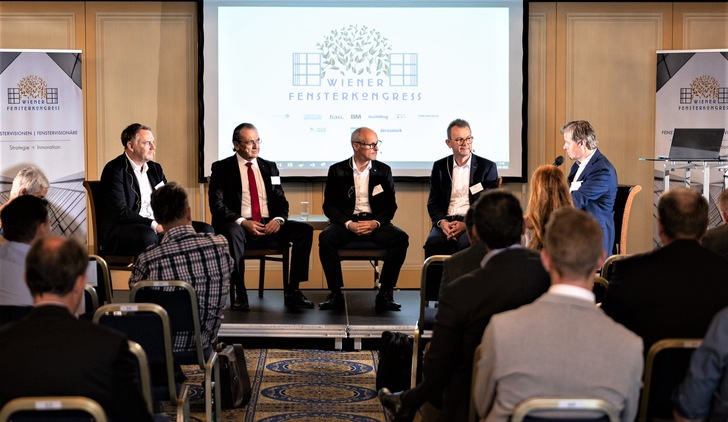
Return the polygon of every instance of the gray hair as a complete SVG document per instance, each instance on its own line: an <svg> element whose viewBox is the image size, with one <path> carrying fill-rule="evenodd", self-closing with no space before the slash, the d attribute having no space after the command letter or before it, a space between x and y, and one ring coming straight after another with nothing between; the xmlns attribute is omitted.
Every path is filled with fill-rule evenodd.
<svg viewBox="0 0 728 422"><path fill-rule="evenodd" d="M572 140L577 143L584 143L589 150L593 150L597 148L598 143L594 129L588 121L582 120L567 122L561 129L561 133L564 134L568 131L571 131L572 135Z"/></svg>
<svg viewBox="0 0 728 422"><path fill-rule="evenodd" d="M21 169L13 180L10 196L12 198L17 197L22 189L25 189L27 195L38 196L43 191L49 189L49 182L45 175L37 168L31 166Z"/></svg>

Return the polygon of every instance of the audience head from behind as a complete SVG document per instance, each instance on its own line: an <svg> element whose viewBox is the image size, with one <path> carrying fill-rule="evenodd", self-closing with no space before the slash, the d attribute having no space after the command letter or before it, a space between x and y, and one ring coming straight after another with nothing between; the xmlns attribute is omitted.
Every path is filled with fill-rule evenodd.
<svg viewBox="0 0 728 422"><path fill-rule="evenodd" d="M476 234L475 235L474 228L475 221L474 212L474 207L469 207L465 215L464 219L464 223L466 227L466 235L467 235L471 245L481 242Z"/></svg>
<svg viewBox="0 0 728 422"><path fill-rule="evenodd" d="M48 192L49 186L49 182L46 176L37 168L30 166L20 170L13 181L9 197L10 200L20 196L29 195L44 199Z"/></svg>
<svg viewBox="0 0 728 422"><path fill-rule="evenodd" d="M32 243L26 258L26 283L36 304L47 302L55 302L64 304L73 313L78 307L83 294L86 281L86 271L88 264L88 252L75 238L65 238L50 236L37 239Z"/></svg>
<svg viewBox="0 0 728 422"><path fill-rule="evenodd" d="M728 223L728 189L723 189L716 200L717 206L719 210L721 217L723 223Z"/></svg>
<svg viewBox="0 0 728 422"><path fill-rule="evenodd" d="M699 239L706 233L708 222L708 204L706 199L697 191L687 188L681 187L671 189L663 193L658 203L658 233L664 245L678 239Z"/></svg>
<svg viewBox="0 0 728 422"><path fill-rule="evenodd" d="M175 182L169 182L152 193L150 202L155 221L164 226L166 231L180 225L191 225L191 211L186 190L182 186Z"/></svg>
<svg viewBox="0 0 728 422"><path fill-rule="evenodd" d="M562 207L573 207L573 201L565 175L559 167L552 165L543 165L536 169L531 178L531 191L525 217L526 222L527 242L525 246L539 251L543 246L546 225L551 214L556 210Z"/></svg>
<svg viewBox="0 0 728 422"><path fill-rule="evenodd" d="M50 233L50 228L48 206L48 202L44 199L30 195L25 195L16 198L4 206L0 212L0 219L3 223L3 236L8 241L30 244L35 238L43 236Z"/></svg>
<svg viewBox="0 0 728 422"><path fill-rule="evenodd" d="M519 244L523 233L523 211L517 198L511 193L504 189L493 189L482 194L473 207L474 227L474 232L480 241L485 243L489 250L506 248L515 244Z"/></svg>
<svg viewBox="0 0 728 422"><path fill-rule="evenodd" d="M542 263L551 276L552 284L567 283L583 287L591 291L593 278L596 270L600 268L605 258L605 252L602 246L602 231L597 221L587 212L568 207L564 207L554 211L547 225L543 248L541 252Z"/></svg>

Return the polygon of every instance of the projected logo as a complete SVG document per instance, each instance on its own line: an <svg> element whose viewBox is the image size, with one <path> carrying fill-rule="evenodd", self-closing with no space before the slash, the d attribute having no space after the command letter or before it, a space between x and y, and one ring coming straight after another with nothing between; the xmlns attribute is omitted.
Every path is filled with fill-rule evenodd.
<svg viewBox="0 0 728 422"><path fill-rule="evenodd" d="M728 104L728 88L724 87L720 87L718 80L713 76L703 75L695 78L687 88L680 88L680 104Z"/></svg>
<svg viewBox="0 0 728 422"><path fill-rule="evenodd" d="M321 86L326 77L355 76L371 76L388 78L389 86L418 86L418 53L393 53L390 41L377 30L366 26L350 25L339 29L334 29L316 46L319 52L307 52L293 53L293 86ZM373 82L377 86L381 86L381 79L362 81L360 86L366 86ZM330 87L332 81L338 81L338 79L328 79Z"/></svg>
<svg viewBox="0 0 728 422"><path fill-rule="evenodd" d="M12 111L27 110L31 111L36 110L59 110L59 92L58 88L48 88L45 80L38 76L34 75L29 75L24 77L18 82L17 87L8 88L7 92L8 110Z"/></svg>

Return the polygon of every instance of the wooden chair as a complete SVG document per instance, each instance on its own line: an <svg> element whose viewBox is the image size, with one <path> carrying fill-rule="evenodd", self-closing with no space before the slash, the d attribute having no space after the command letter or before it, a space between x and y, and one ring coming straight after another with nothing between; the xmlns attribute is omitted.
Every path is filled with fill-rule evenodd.
<svg viewBox="0 0 728 422"><path fill-rule="evenodd" d="M612 253L615 254L627 254L628 226L632 204L635 197L642 189L641 185L618 185L614 208L615 238L615 242Z"/></svg>
<svg viewBox="0 0 728 422"><path fill-rule="evenodd" d="M375 243L367 241L354 241L348 243L338 250L338 255L341 261L349 260L360 261L369 261L374 269L374 288L377 289L380 287L379 281L380 275L379 261L385 259L388 252Z"/></svg>
<svg viewBox="0 0 728 422"><path fill-rule="evenodd" d="M104 258L109 268L115 270L121 270L130 271L133 267L135 257L123 255L110 255L104 254L99 245L98 230L98 219L97 206L99 201L103 194L100 180L96 181L84 180L83 185L87 192L87 196L89 201L89 207L91 219L91 228L92 235L91 239L93 243L90 252L91 254L98 255Z"/></svg>
<svg viewBox="0 0 728 422"><path fill-rule="evenodd" d="M645 362L644 374L637 421L642 422L650 421L654 419L672 419L672 408L671 395L675 387L681 383L687 371L694 348L698 348L703 340L699 338L671 338L661 340L653 344L649 350Z"/></svg>
<svg viewBox="0 0 728 422"><path fill-rule="evenodd" d="M416 386L418 381L418 370L420 351L420 345L421 339L432 337L432 332L434 325L434 321L437 310L435 302L438 302L439 291L443 269L443 261L450 255L434 255L427 258L423 264L421 272L419 315L413 337L413 349L411 379L411 387Z"/></svg>
<svg viewBox="0 0 728 422"><path fill-rule="evenodd" d="M266 244L256 245L256 247L249 247L247 243L244 252L244 260L254 259L260 261L259 270L259 283L258 294L259 298L263 298L264 294L265 266L266 261L282 262L282 278L284 291L287 291L289 279L290 252L289 251L290 245L280 245L273 242L269 242Z"/></svg>
<svg viewBox="0 0 728 422"><path fill-rule="evenodd" d="M613 405L602 399L590 397L534 397L526 400L517 405L511 418L511 422L523 422L527 416L533 416L534 411L543 414L557 412L559 420L568 419L573 419L581 421L593 419L600 420L605 417L611 422L621 422L620 413ZM542 420L548 420L548 416L538 417ZM596 417L584 416L593 413L597 415Z"/></svg>
<svg viewBox="0 0 728 422"><path fill-rule="evenodd" d="M16 417L23 415L34 420L52 421L56 420L69 422L70 421L85 421L106 422L107 418L103 408L95 401L89 398L80 396L44 396L40 397L23 397L14 399L6 403L0 411L0 422L9 422L15 420Z"/></svg>

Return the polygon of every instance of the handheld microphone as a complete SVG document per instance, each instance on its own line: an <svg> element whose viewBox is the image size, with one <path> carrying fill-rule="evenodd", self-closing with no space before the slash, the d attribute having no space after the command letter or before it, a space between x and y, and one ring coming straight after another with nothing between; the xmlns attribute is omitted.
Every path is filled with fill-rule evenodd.
<svg viewBox="0 0 728 422"><path fill-rule="evenodd" d="M562 156L558 156L558 158L557 156L552 164L553 166L557 166L557 167L564 163L564 157Z"/></svg>

